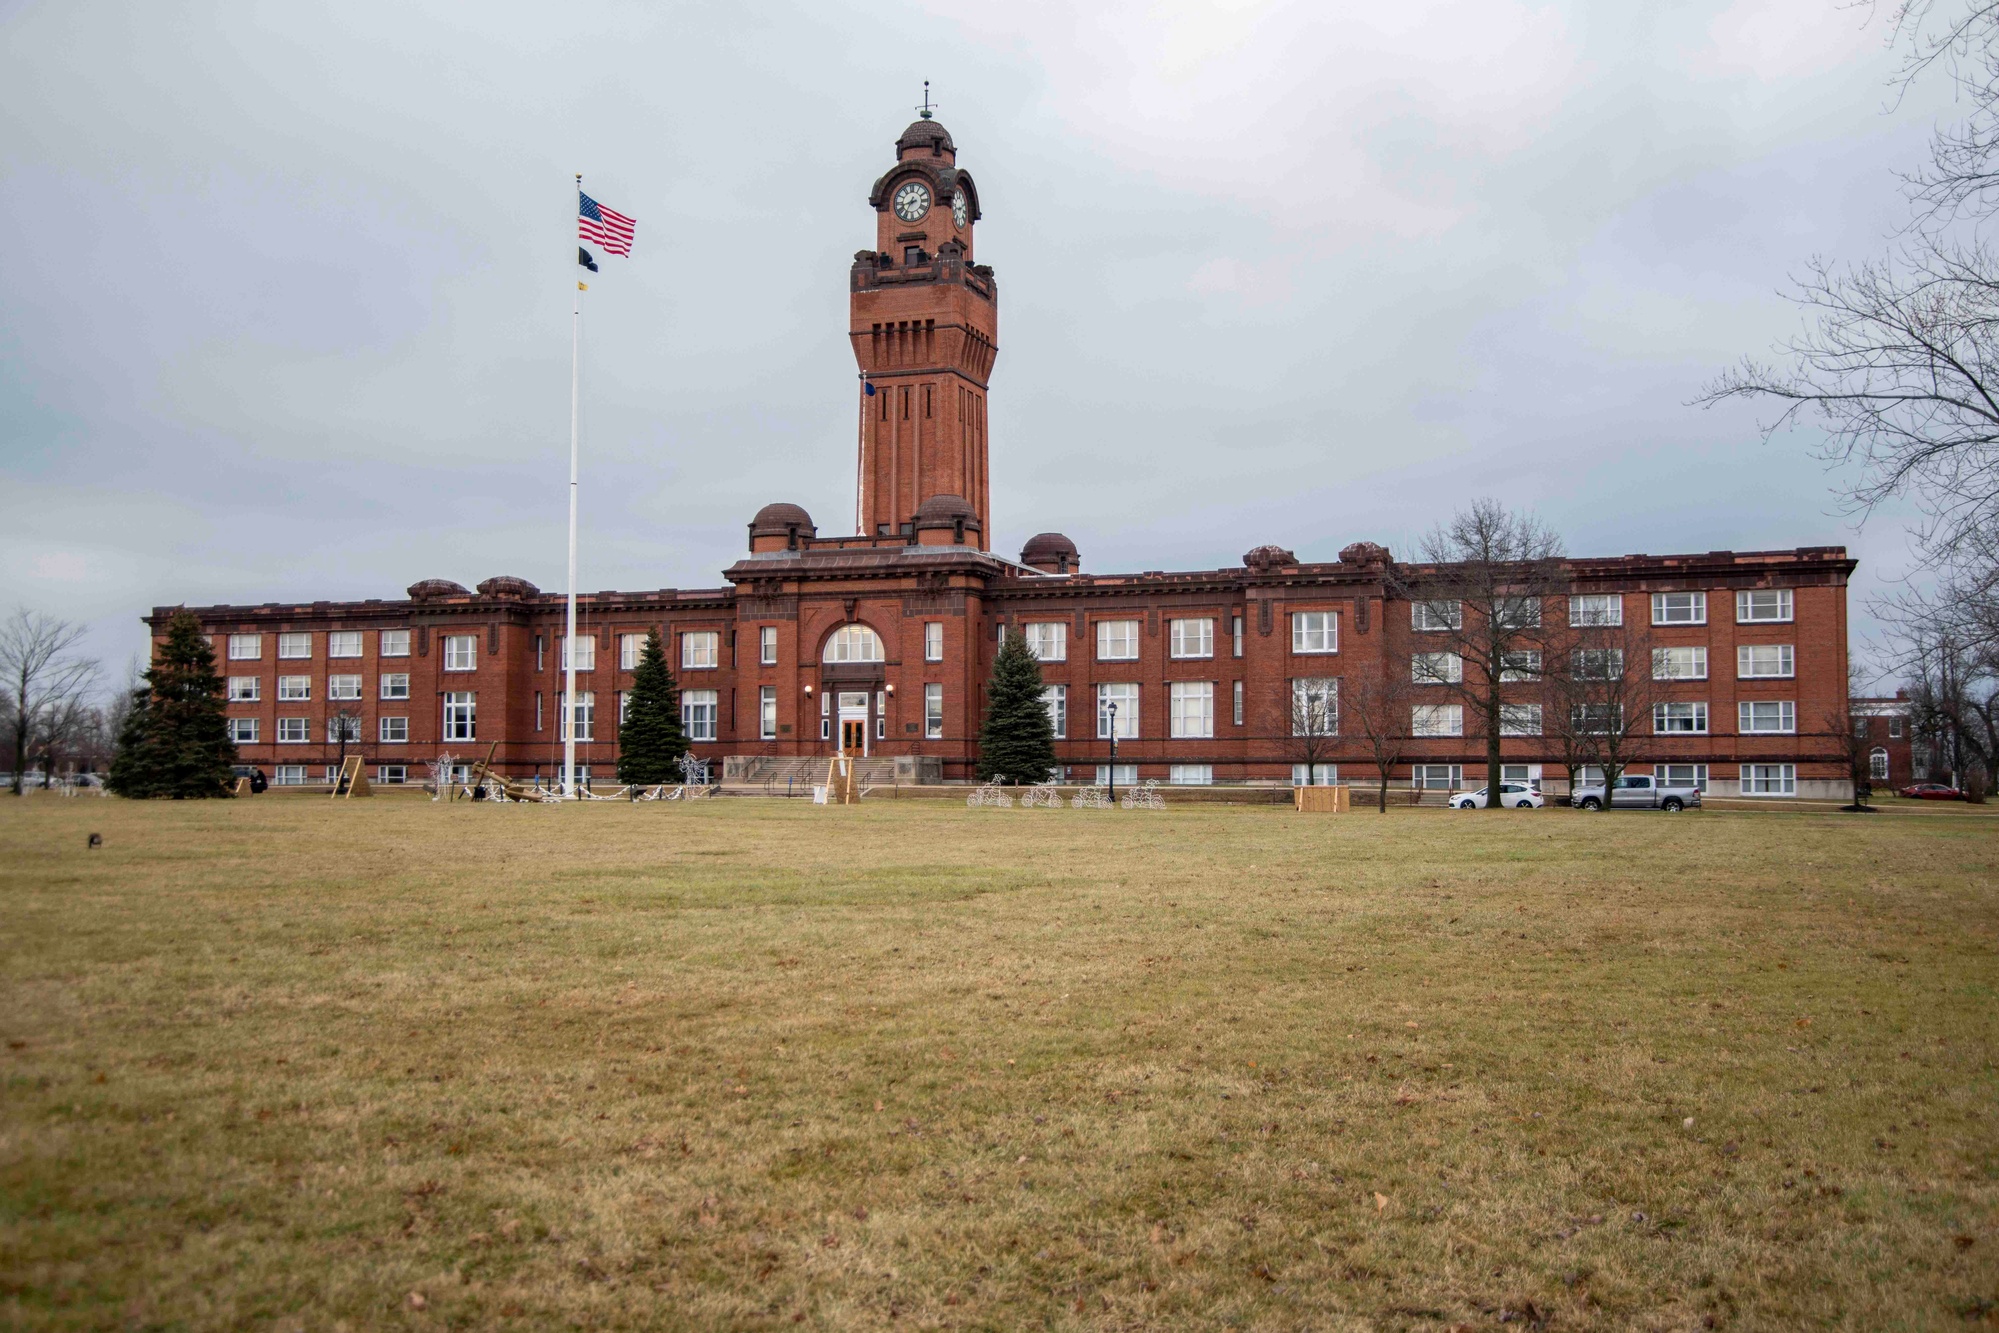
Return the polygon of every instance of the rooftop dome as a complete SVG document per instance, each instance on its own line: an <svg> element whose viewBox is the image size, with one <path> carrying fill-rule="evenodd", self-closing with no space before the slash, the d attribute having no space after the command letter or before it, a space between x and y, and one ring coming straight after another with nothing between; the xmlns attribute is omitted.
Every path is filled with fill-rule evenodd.
<svg viewBox="0 0 1999 1333"><path fill-rule="evenodd" d="M816 536L816 528L808 512L800 506L783 501L766 505L757 512L750 524L750 534L752 538L759 536L787 536L794 528L802 536Z"/></svg>
<svg viewBox="0 0 1999 1333"><path fill-rule="evenodd" d="M1062 533L1044 532L1031 537L1022 550L1020 564L1057 573L1073 572L1079 564L1078 552L1075 544Z"/></svg>
<svg viewBox="0 0 1999 1333"><path fill-rule="evenodd" d="M975 511L965 499L955 494L938 494L925 499L915 512L914 525L919 529L927 527L950 527L962 521L967 527L978 528L979 524Z"/></svg>
<svg viewBox="0 0 1999 1333"><path fill-rule="evenodd" d="M449 579L431 578L417 581L407 588L406 593L410 599L420 601L443 597L468 595L468 589Z"/></svg>
<svg viewBox="0 0 1999 1333"><path fill-rule="evenodd" d="M896 146L899 152L906 149L938 144L946 151L955 153L955 144L948 131L939 122L929 119L919 119L911 124L898 139Z"/></svg>
<svg viewBox="0 0 1999 1333"><path fill-rule="evenodd" d="M1292 551L1275 545L1262 545L1252 549L1243 556L1243 564L1251 569L1260 571L1276 567L1298 565L1298 559Z"/></svg>
<svg viewBox="0 0 1999 1333"><path fill-rule="evenodd" d="M524 578L503 575L490 578L479 583L476 588L480 595L490 597L530 597L539 595L539 588Z"/></svg>

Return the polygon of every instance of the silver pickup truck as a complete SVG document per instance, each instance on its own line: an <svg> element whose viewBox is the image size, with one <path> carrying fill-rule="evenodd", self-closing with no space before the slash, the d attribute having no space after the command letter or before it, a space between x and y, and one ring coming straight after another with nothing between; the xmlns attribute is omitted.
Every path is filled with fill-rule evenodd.
<svg viewBox="0 0 1999 1333"><path fill-rule="evenodd" d="M1625 774L1618 777L1608 803L1614 809L1657 809L1675 814L1688 807L1701 807L1701 793L1697 786L1674 786L1661 784L1653 776ZM1570 805L1584 810L1595 811L1603 809L1606 803L1603 785L1577 786L1571 793Z"/></svg>

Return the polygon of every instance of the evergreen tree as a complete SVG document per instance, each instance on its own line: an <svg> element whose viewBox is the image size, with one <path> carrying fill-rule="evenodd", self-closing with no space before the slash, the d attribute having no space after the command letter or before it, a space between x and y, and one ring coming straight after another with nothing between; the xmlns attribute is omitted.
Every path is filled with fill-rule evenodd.
<svg viewBox="0 0 1999 1333"><path fill-rule="evenodd" d="M236 750L226 731L224 681L216 669L213 652L193 615L181 611L169 623L167 637L145 675L148 688L127 722L109 780L111 789L127 796L184 799L223 797L231 793Z"/></svg>
<svg viewBox="0 0 1999 1333"><path fill-rule="evenodd" d="M618 780L630 785L651 786L680 779L679 759L688 752L689 744L681 723L678 687L667 664L660 635L656 629L648 633L626 697L625 717L618 734L619 753Z"/></svg>
<svg viewBox="0 0 1999 1333"><path fill-rule="evenodd" d="M1020 633L1010 631L1001 643L987 688L985 714L980 733L978 776L985 781L1000 779L1015 785L1045 781L1056 764L1052 724L1043 696L1044 684L1039 663Z"/></svg>

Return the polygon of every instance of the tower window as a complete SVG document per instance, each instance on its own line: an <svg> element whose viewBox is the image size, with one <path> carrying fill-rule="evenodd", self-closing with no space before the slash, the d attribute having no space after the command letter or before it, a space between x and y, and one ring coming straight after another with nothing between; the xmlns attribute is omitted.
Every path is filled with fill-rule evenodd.
<svg viewBox="0 0 1999 1333"><path fill-rule="evenodd" d="M910 419L910 391L908 387L903 387L900 392L901 419L906 420Z"/></svg>
<svg viewBox="0 0 1999 1333"><path fill-rule="evenodd" d="M904 257L903 262L905 266L916 266L926 263L928 258L920 246L906 246L904 250Z"/></svg>
<svg viewBox="0 0 1999 1333"><path fill-rule="evenodd" d="M929 418L933 415L932 408L932 387L926 384L923 389L923 414L925 418Z"/></svg>

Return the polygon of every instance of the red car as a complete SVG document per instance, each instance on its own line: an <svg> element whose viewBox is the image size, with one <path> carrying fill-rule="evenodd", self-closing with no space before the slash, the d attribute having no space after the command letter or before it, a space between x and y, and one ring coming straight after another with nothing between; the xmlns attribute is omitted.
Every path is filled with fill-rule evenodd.
<svg viewBox="0 0 1999 1333"><path fill-rule="evenodd" d="M1939 783L1918 783L1899 789L1899 795L1905 798L1931 800L1964 800L1964 793L1959 789Z"/></svg>

